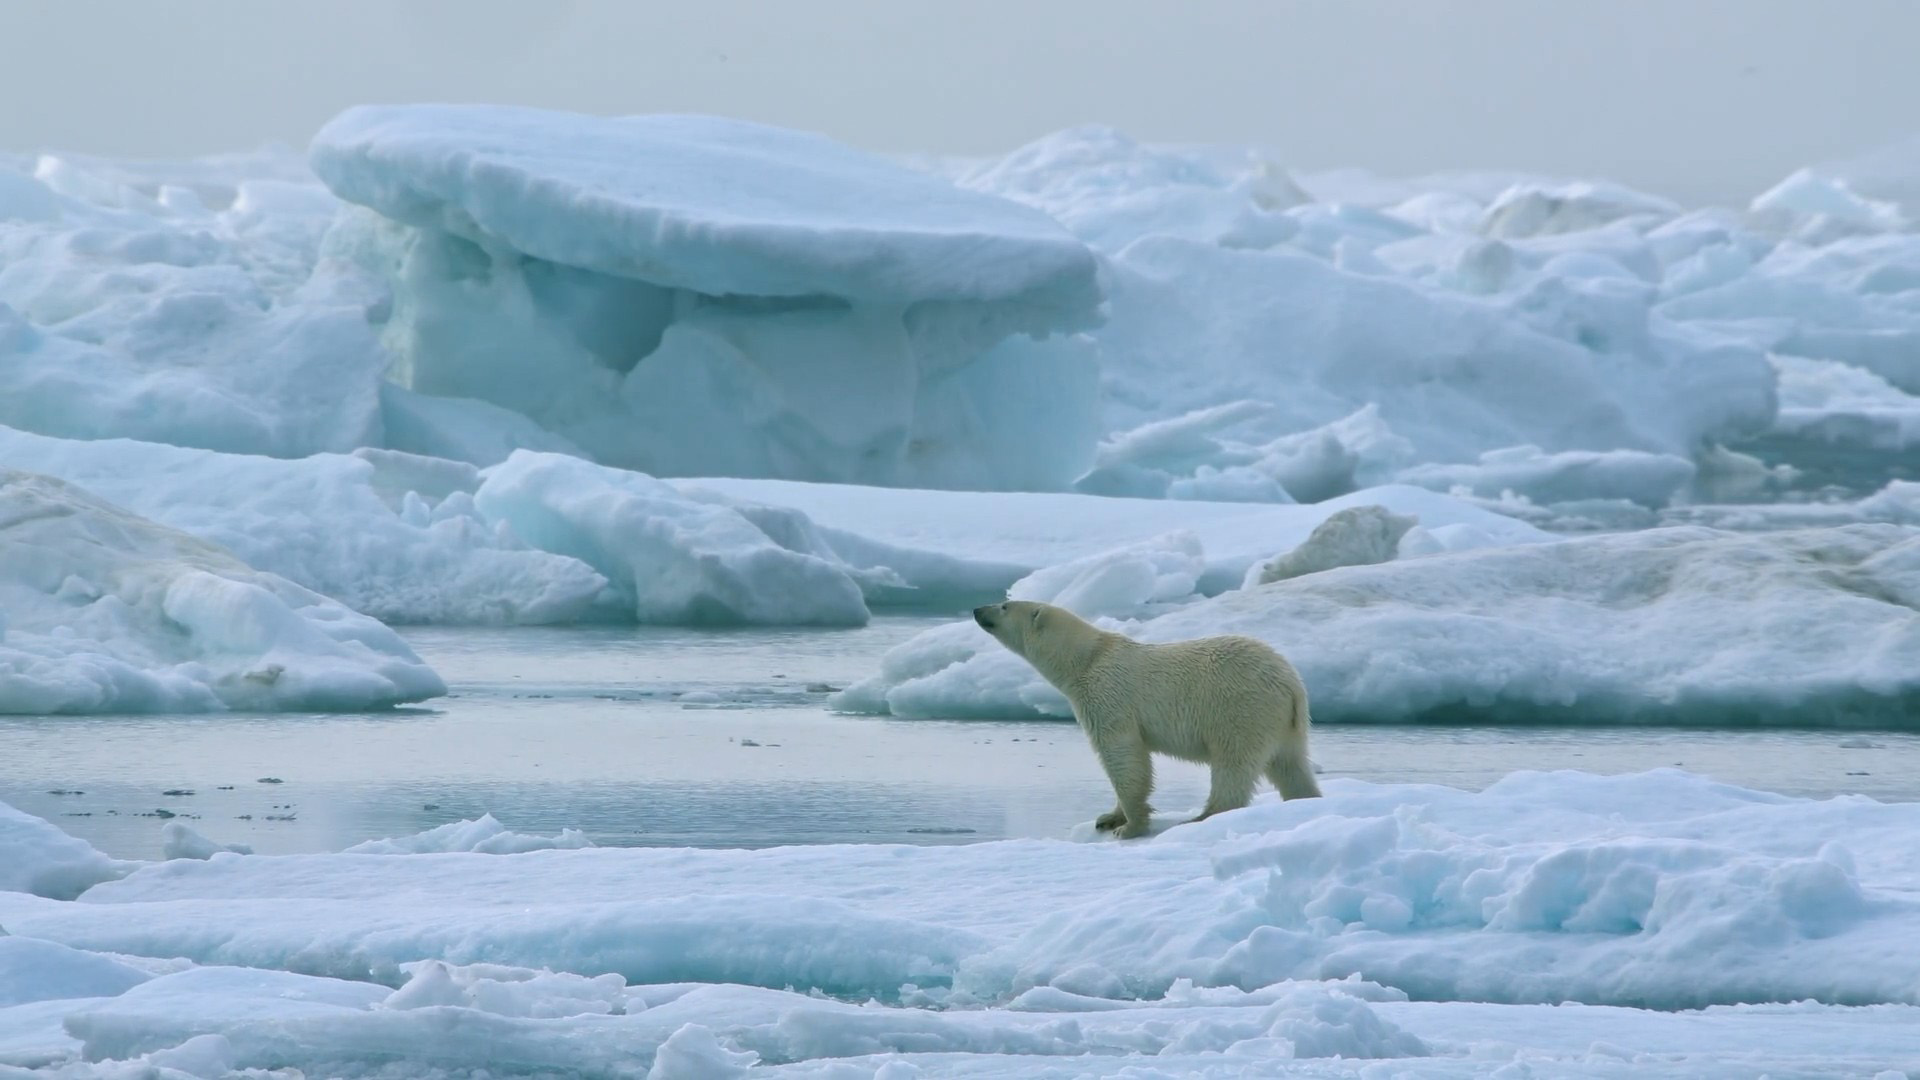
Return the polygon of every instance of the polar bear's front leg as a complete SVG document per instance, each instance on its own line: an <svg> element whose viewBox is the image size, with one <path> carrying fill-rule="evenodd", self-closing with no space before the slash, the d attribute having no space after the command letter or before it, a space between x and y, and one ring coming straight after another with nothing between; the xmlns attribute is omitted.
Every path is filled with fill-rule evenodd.
<svg viewBox="0 0 1920 1080"><path fill-rule="evenodd" d="M1096 821L1096 828L1115 828L1122 839L1134 838L1147 833L1151 812L1148 801L1153 785L1151 755L1144 743L1135 736L1096 747L1102 764L1116 793L1118 800L1115 810Z"/></svg>

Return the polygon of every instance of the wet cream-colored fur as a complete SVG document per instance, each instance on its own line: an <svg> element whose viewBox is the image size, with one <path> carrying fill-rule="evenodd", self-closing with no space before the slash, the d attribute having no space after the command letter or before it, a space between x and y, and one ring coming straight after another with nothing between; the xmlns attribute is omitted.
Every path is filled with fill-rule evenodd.
<svg viewBox="0 0 1920 1080"><path fill-rule="evenodd" d="M1167 644L1147 644L1097 628L1062 608L1038 602L1014 601L975 608L975 621L1066 695L1117 793L1117 806L1096 820L1096 826L1131 839L1147 832L1153 783L1152 752L1209 765L1212 789L1200 819L1246 805L1263 773L1285 799L1320 796L1308 757L1309 714L1306 690L1293 666L1265 643L1243 636L1221 636Z"/></svg>

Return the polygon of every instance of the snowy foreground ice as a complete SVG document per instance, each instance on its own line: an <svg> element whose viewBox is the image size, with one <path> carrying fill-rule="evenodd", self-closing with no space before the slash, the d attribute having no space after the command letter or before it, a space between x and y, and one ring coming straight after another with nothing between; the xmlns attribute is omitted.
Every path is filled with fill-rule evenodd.
<svg viewBox="0 0 1920 1080"><path fill-rule="evenodd" d="M834 846L738 851L580 849L580 839L515 836L488 819L334 855L224 855L116 864L43 822L1 809L0 905L0 1063L64 1077L221 1077L236 1069L299 1070L306 1076L466 1075L919 1077L1588 1076L1875 1076L1920 1071L1920 989L1907 943L1920 933L1920 864L1911 845L1920 807L1848 797L1814 801L1770 795L1666 770L1615 778L1568 772L1516 774L1481 793L1330 779L1325 800L1258 803L1195 826L1160 821L1157 836L1137 841L1012 840L954 847Z"/></svg>

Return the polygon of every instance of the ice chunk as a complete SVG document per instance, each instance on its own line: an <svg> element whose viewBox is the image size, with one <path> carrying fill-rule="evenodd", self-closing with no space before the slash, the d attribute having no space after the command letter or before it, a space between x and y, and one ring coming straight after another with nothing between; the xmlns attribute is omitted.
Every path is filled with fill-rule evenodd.
<svg viewBox="0 0 1920 1080"><path fill-rule="evenodd" d="M1872 371L1902 390L1920 393L1920 312L1912 300L1914 284L1920 282L1920 237L1909 233L1886 236L1850 237L1812 247L1783 243L1764 253L1750 272L1662 301L1657 310L1667 318L1712 325L1718 333L1736 335L1774 353L1845 362Z"/></svg>
<svg viewBox="0 0 1920 1080"><path fill-rule="evenodd" d="M1328 517L1299 546L1249 571L1247 586L1261 585L1348 565L1370 565L1392 560L1396 557L1403 537L1419 523L1416 517L1395 514L1381 506L1367 505L1348 507Z"/></svg>
<svg viewBox="0 0 1920 1080"><path fill-rule="evenodd" d="M1539 503L1569 502L1586 499L1618 499L1655 509L1665 505L1696 476L1696 464L1680 456L1629 450L1544 452L1536 446L1520 446L1482 452L1476 464L1425 464L1399 471L1398 481L1441 490L1463 489L1476 495L1492 497L1509 492Z"/></svg>
<svg viewBox="0 0 1920 1080"><path fill-rule="evenodd" d="M220 853L251 854L253 849L246 845L223 845L214 841L179 821L169 821L162 826L162 859L185 859L207 860Z"/></svg>
<svg viewBox="0 0 1920 1080"><path fill-rule="evenodd" d="M0 427L0 461L67 480L142 515L226 548L258 569L280 575L375 617L402 623L566 623L598 613L606 579L578 559L535 550L506 537L472 508L471 492L479 480L472 467L395 454L321 455L295 460L228 454L125 440L75 441L45 438Z"/></svg>
<svg viewBox="0 0 1920 1080"><path fill-rule="evenodd" d="M1661 515L1668 521L1738 530L1771 530L1816 528L1868 523L1920 525L1920 482L1894 480L1864 498L1819 502L1786 502L1767 504L1701 504L1669 509Z"/></svg>
<svg viewBox="0 0 1920 1080"><path fill-rule="evenodd" d="M1920 446L1920 395L1906 393L1874 373L1842 363L1789 356L1773 356L1772 361L1779 373L1781 406L1773 432L1782 437L1862 451L1862 467L1880 458L1871 451L1899 452Z"/></svg>
<svg viewBox="0 0 1920 1080"><path fill-rule="evenodd" d="M1789 217L1822 217L1847 225L1863 227L1877 231L1899 229L1905 224L1897 206L1891 203L1865 198L1853 192L1844 178L1821 175L1809 168L1801 168L1752 200L1749 208L1757 214L1776 214Z"/></svg>
<svg viewBox="0 0 1920 1080"><path fill-rule="evenodd" d="M1196 473L1208 470L1208 490L1217 492L1222 484L1222 468L1248 473L1236 492L1244 497L1214 501L1294 502L1294 497L1273 477L1245 467L1256 454L1239 454L1217 434L1268 417L1273 409L1265 402L1246 400L1194 410L1180 416L1149 422L1109 437L1098 446L1091 471L1076 480L1075 489L1092 494L1164 498L1184 476L1190 486Z"/></svg>
<svg viewBox="0 0 1920 1080"><path fill-rule="evenodd" d="M1175 235L1236 247L1265 247L1294 235L1299 225L1281 212L1311 199L1281 168L1252 152L1235 155L1230 164L1187 149L1143 146L1117 130L1102 126L1082 126L1048 135L995 160L978 163L958 171L954 179L960 186L999 195L1046 211L1095 247L1113 254L1144 235Z"/></svg>
<svg viewBox="0 0 1920 1080"><path fill-rule="evenodd" d="M1629 450L1690 456L1697 446L1764 430L1774 413L1773 373L1758 345L1651 315L1657 296L1646 283L1609 278L1544 277L1510 300L1497 302L1425 289L1409 281L1343 272L1317 259L1293 253L1232 250L1152 236L1128 247L1113 267L1110 323L1097 332L1109 422L1120 429L1241 400L1267 402L1279 433L1309 431L1370 406L1406 451L1402 463L1469 460L1486 451L1530 443L1547 452Z"/></svg>
<svg viewBox="0 0 1920 1080"><path fill-rule="evenodd" d="M1526 183L1514 185L1499 195L1488 207L1480 227L1487 235L1500 238L1530 237L1586 231L1629 218L1658 221L1680 214L1679 206L1665 199L1606 182L1581 181L1558 184Z"/></svg>
<svg viewBox="0 0 1920 1080"><path fill-rule="evenodd" d="M1006 593L1010 599L1039 601L1059 605L1084 616L1140 614L1153 606L1180 602L1194 597L1206 565L1201 542L1195 534L1183 531L1036 571L1013 584Z"/></svg>
<svg viewBox="0 0 1920 1080"><path fill-rule="evenodd" d="M54 478L0 470L0 605L9 615L0 643L0 713L369 709L444 694L445 684L397 636L380 623L273 574L253 570L216 546L141 518Z"/></svg>
<svg viewBox="0 0 1920 1080"><path fill-rule="evenodd" d="M1064 693L1037 676L1024 660L987 639L971 620L934 627L885 652L874 675L853 683L829 699L830 708L846 713L914 718L969 719L1033 719L1039 716L1069 718L1074 714ZM1113 628L1107 620L1096 620L1096 625Z"/></svg>
<svg viewBox="0 0 1920 1080"><path fill-rule="evenodd" d="M171 1080L169 1073L182 1074L202 1080L218 1080L233 1073L233 1047L223 1035L211 1034L192 1037L176 1046L154 1051L139 1058L138 1063L158 1071L157 1076Z"/></svg>
<svg viewBox="0 0 1920 1080"><path fill-rule="evenodd" d="M639 622L726 624L861 625L869 618L860 582L866 576L834 557L822 541L791 548L735 510L693 501L663 481L565 456L517 451L507 461L487 471L473 502L482 514L510 524L516 534L538 547L584 560L607 577Z"/></svg>
<svg viewBox="0 0 1920 1080"><path fill-rule="evenodd" d="M30 893L55 899L70 899L98 883L116 878L134 869L134 864L110 858L83 841L69 835L47 822L0 802L0 890ZM0 650L6 650L5 639L0 637ZM13 940L0 935L0 944Z"/></svg>
<svg viewBox="0 0 1920 1080"><path fill-rule="evenodd" d="M706 1026L696 1023L687 1023L678 1029L661 1045L647 1074L647 1080L728 1080L749 1075L751 1067L759 1061L759 1054L749 1051L736 1051L723 1046Z"/></svg>
<svg viewBox="0 0 1920 1080"><path fill-rule="evenodd" d="M50 941L0 934L0 1008L41 1001L115 996L147 980L151 975L134 967L101 955L78 950ZM0 815L16 812L0 803Z"/></svg>
<svg viewBox="0 0 1920 1080"><path fill-rule="evenodd" d="M496 1015L545 1018L624 1013L628 1001L625 980L613 973L590 978L571 973L529 969L495 964L449 965L437 959L400 965L408 981L380 1004L387 1009L408 1009L445 1006L473 1008Z"/></svg>
<svg viewBox="0 0 1920 1080"><path fill-rule="evenodd" d="M574 849L593 846L579 830L567 829L557 836L547 837L512 832L489 814L483 814L480 818L449 823L411 836L368 841L346 848L347 853L389 855L441 852L471 852L487 854L510 854L529 851L556 849Z"/></svg>

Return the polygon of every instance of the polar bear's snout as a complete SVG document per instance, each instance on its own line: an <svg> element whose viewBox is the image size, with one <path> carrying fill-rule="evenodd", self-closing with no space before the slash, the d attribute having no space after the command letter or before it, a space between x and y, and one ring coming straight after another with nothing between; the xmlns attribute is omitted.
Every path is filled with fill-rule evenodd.
<svg viewBox="0 0 1920 1080"><path fill-rule="evenodd" d="M982 628L990 631L994 629L1000 616L1004 613L1004 604L977 606L972 612L974 619Z"/></svg>

